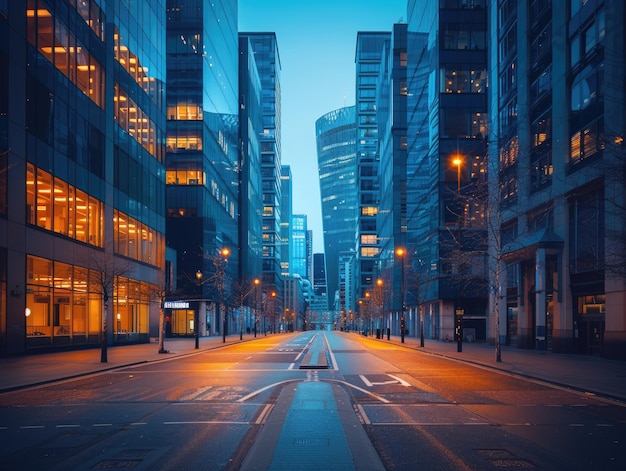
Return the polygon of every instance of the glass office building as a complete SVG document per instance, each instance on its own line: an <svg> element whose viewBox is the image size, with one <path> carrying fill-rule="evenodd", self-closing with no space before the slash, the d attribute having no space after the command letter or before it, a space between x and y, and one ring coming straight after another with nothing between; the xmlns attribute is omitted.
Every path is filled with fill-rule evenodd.
<svg viewBox="0 0 626 471"><path fill-rule="evenodd" d="M357 260L355 277L356 287L356 301L366 299L366 293L373 285L379 270L379 251L377 225L379 194L378 169L379 165L378 142L378 129L376 105L378 76L383 55L383 46L390 41L391 32L358 32L355 57L356 65L356 113L357 139L356 143L357 189L358 204L356 238L356 254Z"/></svg>
<svg viewBox="0 0 626 471"><path fill-rule="evenodd" d="M280 209L280 237L281 273L283 277L290 277L294 273L291 266L292 261L293 247L291 243L293 235L293 209L292 211L293 197L292 191L293 185L293 180L290 165L281 165L281 171L280 184L281 188Z"/></svg>
<svg viewBox="0 0 626 471"><path fill-rule="evenodd" d="M165 69L165 4L161 1L137 3L130 7L123 2L86 0L81 2L31 0L0 3L0 242L0 353L18 353L43 349L101 344L103 334L107 344L149 341L149 336L157 336L159 305L154 295L164 287L165 244L164 195L165 122L164 93Z"/></svg>
<svg viewBox="0 0 626 471"><path fill-rule="evenodd" d="M169 0L167 4L167 120L166 194L168 245L177 251L177 278L179 291L172 298L189 301L186 309L170 311L171 323L182 328L178 335L195 334L197 328L201 335L219 332L225 327L220 321L219 309L213 307L220 296L217 283L208 282L218 270L216 262L225 247L230 251L225 276L232 281L237 279L239 260L239 172L239 39L237 29L237 3L226 0L216 0L210 3L193 0ZM189 311L200 311L198 327L189 316ZM186 321L178 322L179 316ZM233 283L225 283L226 288Z"/></svg>
<svg viewBox="0 0 626 471"><path fill-rule="evenodd" d="M486 246L485 223L485 206L470 201L472 192L486 173L487 102L487 2L480 0L469 2L462 0L409 0L407 4L408 28L408 143L408 201L418 203L408 208L411 268L420 278L420 303L433 338L454 338L455 314L463 313L464 331L474 339L485 340L487 335L487 284L474 281L486 278L484 257L478 255L469 263L467 252L476 251L475 242L482 239Z"/></svg>
<svg viewBox="0 0 626 471"><path fill-rule="evenodd" d="M261 85L253 50L247 37L239 37L239 83L241 102L240 106L239 135L241 150L239 166L239 207L240 211L239 226L239 249L240 255L239 280L261 279L262 271L262 178L261 173L260 134L262 130Z"/></svg>
<svg viewBox="0 0 626 471"><path fill-rule="evenodd" d="M380 196L377 225L380 254L380 271L378 275L388 289L390 303L389 308L395 311L402 310L402 263L398 263L395 253L397 248L407 248L407 93L407 24L395 24L389 44L385 47L378 81L377 118L379 129L379 174ZM409 301L405 295L405 302L409 305L414 304ZM408 256L405 263L412 263Z"/></svg>
<svg viewBox="0 0 626 471"><path fill-rule="evenodd" d="M308 255L307 233L310 233L307 229L307 215L298 214L292 216L291 245L291 253L290 270L292 275L298 275L304 279L309 279Z"/></svg>
<svg viewBox="0 0 626 471"><path fill-rule="evenodd" d="M256 61L261 82L263 127L260 139L261 149L261 160L263 204L263 286L268 290L273 290L277 292L277 298L282 300L281 257L281 181L281 138L281 66L277 40L274 32L260 32L250 33L246 32L241 34L249 39Z"/></svg>
<svg viewBox="0 0 626 471"><path fill-rule="evenodd" d="M335 299L335 293L340 290L340 253L354 248L358 209L358 195L356 191L356 106L351 106L332 111L319 118L316 122L316 138L319 175L325 257L327 289L331 300ZM332 306L333 309L345 309L345 306L339 307ZM347 308L354 309L354 305Z"/></svg>

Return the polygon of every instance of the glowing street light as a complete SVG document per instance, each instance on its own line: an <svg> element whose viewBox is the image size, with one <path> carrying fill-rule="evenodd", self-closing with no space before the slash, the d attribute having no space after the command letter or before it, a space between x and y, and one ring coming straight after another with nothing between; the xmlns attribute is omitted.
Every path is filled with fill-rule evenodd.
<svg viewBox="0 0 626 471"><path fill-rule="evenodd" d="M405 311L406 307L405 302L405 266L406 250L401 247L395 249L395 255L401 259L401 320L400 324L401 338L401 343L404 343L405 339Z"/></svg>
<svg viewBox="0 0 626 471"><path fill-rule="evenodd" d="M194 314L194 329L195 345L195 349L199 349L199 312L201 305L202 292L201 290L203 274L202 274L201 270L197 270L195 275L198 288L198 292L199 296L198 301L198 306Z"/></svg>

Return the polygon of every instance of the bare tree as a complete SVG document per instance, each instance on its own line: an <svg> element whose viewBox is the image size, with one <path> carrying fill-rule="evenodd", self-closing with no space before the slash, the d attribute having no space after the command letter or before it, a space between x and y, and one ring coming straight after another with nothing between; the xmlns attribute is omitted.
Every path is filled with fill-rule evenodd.
<svg viewBox="0 0 626 471"><path fill-rule="evenodd" d="M128 275L130 268L130 264L128 261L107 253L96 253L90 255L88 263L90 283L97 285L101 294L103 305L101 339L101 362L105 364L108 360L108 350L107 352L108 337L109 301L113 293L114 285L118 277Z"/></svg>
<svg viewBox="0 0 626 471"><path fill-rule="evenodd" d="M240 340L243 340L243 327L244 307L245 307L247 298L253 293L257 294L258 290L259 279L257 278L251 280L238 280L234 285L233 297L237 303L239 308ZM258 303L257 299L256 303Z"/></svg>

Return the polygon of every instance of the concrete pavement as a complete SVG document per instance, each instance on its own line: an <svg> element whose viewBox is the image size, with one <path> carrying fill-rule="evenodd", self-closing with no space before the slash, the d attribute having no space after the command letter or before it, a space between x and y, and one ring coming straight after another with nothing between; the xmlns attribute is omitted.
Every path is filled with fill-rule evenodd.
<svg viewBox="0 0 626 471"><path fill-rule="evenodd" d="M484 343L463 343L462 352L457 352L457 343L425 340L425 347L420 347L419 339L406 336L404 346L426 354L439 355L525 377L537 379L568 388L617 400L626 403L626 362L605 359L593 356L562 354L532 350L525 350L503 346L501 352L501 362L495 362L495 347ZM158 343L108 347L108 363L100 363L100 349L90 349L18 356L0 358L0 393L55 381L146 362L156 361L183 355L187 355L221 347L225 345L221 336L199 338L199 349L195 349L194 338L175 338L165 339L164 346L170 353L158 353ZM239 334L226 337L226 345L239 342ZM374 341L400 343L400 338L392 336L390 340L382 339ZM243 342L254 339L253 335L244 335ZM360 335L355 332L345 335ZM281 336L293 334L274 334Z"/></svg>

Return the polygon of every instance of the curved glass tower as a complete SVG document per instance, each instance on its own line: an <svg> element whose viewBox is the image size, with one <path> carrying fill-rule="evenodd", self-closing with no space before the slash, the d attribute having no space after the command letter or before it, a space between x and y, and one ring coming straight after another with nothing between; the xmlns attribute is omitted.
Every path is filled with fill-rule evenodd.
<svg viewBox="0 0 626 471"><path fill-rule="evenodd" d="M355 106L333 110L316 120L316 136L318 160L325 255L328 299L335 300L335 293L339 288L339 261L340 253L354 249L357 217L356 164L356 117Z"/></svg>

